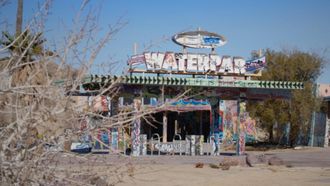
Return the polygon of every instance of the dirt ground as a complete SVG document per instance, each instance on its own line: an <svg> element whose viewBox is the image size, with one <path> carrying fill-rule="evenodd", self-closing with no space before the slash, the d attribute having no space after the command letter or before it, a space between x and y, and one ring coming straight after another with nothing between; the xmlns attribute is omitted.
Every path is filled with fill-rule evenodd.
<svg viewBox="0 0 330 186"><path fill-rule="evenodd" d="M225 170L210 168L208 165L203 168L195 168L191 165L153 165L143 166L137 166L133 175L124 177L123 182L117 184L120 186L133 185L137 186L142 185L146 186L151 185L169 186L170 185L176 186L185 185L195 186L206 185L224 185L228 186L233 185L233 186L242 185L260 186L269 185L279 185L292 186L297 185L301 186L304 185L308 186L313 185L330 185L330 168L309 168L311 167L288 168L284 166L272 166L242 167L232 167L228 170L224 171Z"/></svg>
<svg viewBox="0 0 330 186"><path fill-rule="evenodd" d="M251 160L253 167L249 167L246 163L247 159L246 156L235 156L231 154L224 154L220 156L163 156L126 157L122 156L105 154L82 156L78 158L74 156L66 154L60 157L55 157L60 159L60 167L58 163L55 170L59 175L67 171L77 173L77 177L69 178L72 180L79 180L79 175L83 172L94 175L95 179L88 183L92 185L105 185L105 182L121 186L132 185L137 186L142 185L146 186L151 185L164 185L168 186L175 185L187 185L191 186L198 185L250 185L254 186L289 185L317 185L330 185L330 148L303 148L298 150L290 149L263 151L251 151L247 152L252 159ZM224 170L215 168L211 168L210 164L217 165L227 159L238 161L239 166L230 166L229 170ZM274 157L281 160L282 164L278 165L268 165L268 160ZM196 163L204 164L203 168L195 168ZM71 185L73 182L65 182ZM262 157L262 160L256 157Z"/></svg>

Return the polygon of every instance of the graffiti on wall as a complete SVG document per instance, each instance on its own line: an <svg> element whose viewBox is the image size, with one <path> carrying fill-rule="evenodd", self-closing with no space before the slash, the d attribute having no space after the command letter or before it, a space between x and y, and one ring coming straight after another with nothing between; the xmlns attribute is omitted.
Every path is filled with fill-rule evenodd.
<svg viewBox="0 0 330 186"><path fill-rule="evenodd" d="M220 103L219 113L221 122L221 127L222 138L223 144L227 145L232 144L237 138L241 136L242 135L236 135L238 118L238 113L237 100L221 100ZM246 135L245 136L245 140L248 142L255 140L257 136L256 123L256 121L251 118L244 105L240 104L240 131L244 131Z"/></svg>
<svg viewBox="0 0 330 186"><path fill-rule="evenodd" d="M134 104L135 114L134 118L133 123L132 138L132 144L133 156L139 156L140 154L141 148L140 144L141 145L140 135L141 121L140 117L136 116L138 115L140 110L141 110L141 104L142 104L140 99L134 99Z"/></svg>
<svg viewBox="0 0 330 186"><path fill-rule="evenodd" d="M93 149L98 150L109 150L109 146L110 148L110 150L117 150L118 148L118 142L120 137L118 131L118 129L113 128L111 129L99 129L96 134L96 136L95 134L96 140L94 140Z"/></svg>
<svg viewBox="0 0 330 186"><path fill-rule="evenodd" d="M210 104L208 100L204 99L206 100L200 99L202 100L192 99L180 99L178 100L166 99L166 103L170 103L165 106L165 109L169 110L182 111L188 111L207 110L211 110Z"/></svg>
<svg viewBox="0 0 330 186"><path fill-rule="evenodd" d="M246 102L244 101L240 101L239 104L239 124L240 124L238 132L239 138L238 143L239 141L238 148L239 148L238 151L239 154L243 154L245 151L245 146L246 138L245 140L246 133L245 135L246 129L245 131L246 127L245 126L248 114L246 111Z"/></svg>
<svg viewBox="0 0 330 186"><path fill-rule="evenodd" d="M101 129L97 131L96 137L97 141L96 139L93 146L93 149L102 150L104 150L109 149L110 143L110 134L109 130L105 129Z"/></svg>
<svg viewBox="0 0 330 186"><path fill-rule="evenodd" d="M183 152L185 151L186 143L185 141L176 141L174 142L160 143L156 143L155 145L155 149L165 153L178 153Z"/></svg>
<svg viewBox="0 0 330 186"><path fill-rule="evenodd" d="M203 155L203 148L204 136L202 135L186 135L185 152L186 155L193 155L191 156L199 155Z"/></svg>
<svg viewBox="0 0 330 186"><path fill-rule="evenodd" d="M223 116L221 116L222 124L222 130L223 144L227 145L232 144L233 144L235 137L236 132L237 116L237 101L235 100L221 100L220 103L219 113Z"/></svg>

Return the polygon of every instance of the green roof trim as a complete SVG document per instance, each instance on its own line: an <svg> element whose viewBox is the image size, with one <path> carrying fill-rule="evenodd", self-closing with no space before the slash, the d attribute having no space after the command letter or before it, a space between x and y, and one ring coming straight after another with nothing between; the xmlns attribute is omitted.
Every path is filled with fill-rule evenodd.
<svg viewBox="0 0 330 186"><path fill-rule="evenodd" d="M156 85L173 86L210 87L215 87L238 88L253 88L276 89L303 89L305 85L301 82L275 81L269 81L247 80L229 80L215 79L193 78L189 78L167 77L161 77L139 76L105 76L91 75L84 78L82 82L83 84L88 83L116 83L130 85Z"/></svg>

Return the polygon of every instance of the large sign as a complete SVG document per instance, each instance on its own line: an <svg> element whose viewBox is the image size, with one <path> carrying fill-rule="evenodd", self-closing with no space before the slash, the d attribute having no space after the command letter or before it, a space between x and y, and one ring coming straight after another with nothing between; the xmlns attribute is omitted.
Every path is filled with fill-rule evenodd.
<svg viewBox="0 0 330 186"><path fill-rule="evenodd" d="M265 67L266 63L264 57L259 59L250 61L246 61L240 57L221 56L214 54L206 54L184 53L164 52L166 53L156 52L145 52L144 54L132 56L128 63L130 66L130 72L137 72L145 70L148 72L159 72L164 71L169 73L204 74L212 74L216 75L227 74L239 74L243 75L254 74L261 70Z"/></svg>
<svg viewBox="0 0 330 186"><path fill-rule="evenodd" d="M176 43L185 47L196 48L213 48L218 47L223 45L227 43L226 38L218 34L205 31L191 31L189 32L185 32L174 35L172 39Z"/></svg>

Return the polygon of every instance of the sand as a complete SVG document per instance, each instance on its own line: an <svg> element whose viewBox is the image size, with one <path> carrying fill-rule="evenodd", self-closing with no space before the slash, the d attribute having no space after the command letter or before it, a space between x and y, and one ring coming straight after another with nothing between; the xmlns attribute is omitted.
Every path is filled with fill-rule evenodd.
<svg viewBox="0 0 330 186"><path fill-rule="evenodd" d="M81 185L82 179L86 185L98 185L102 186L107 184L101 184L106 182L112 185L126 186L130 185L137 186L141 185L146 186L174 186L187 185L191 186L198 185L213 185L238 186L242 185L261 186L283 185L288 186L296 185L301 186L307 186L330 185L330 148L304 148L300 150L286 149L279 149L268 151L248 151L249 156L257 157L261 155L266 159L273 157L277 157L284 162L280 165L271 166L265 161L254 161L253 167L248 167L245 161L246 156L149 156L131 157L107 154L95 154L84 156L76 156L72 154L61 154L52 158L53 163L49 164L49 168L54 168L57 176L62 185ZM231 166L229 170L224 170L211 168L210 164L219 165L220 162L224 162L225 158L238 161L240 166ZM196 163L203 163L203 168L195 168ZM71 175L69 179L67 176L67 172ZM78 184L74 184L76 180Z"/></svg>
<svg viewBox="0 0 330 186"><path fill-rule="evenodd" d="M290 168L283 166L274 166L260 165L256 167L230 167L230 169L226 171L219 169L210 168L207 164L202 168L195 168L194 165L139 165L134 168L134 173L130 176L125 176L118 185L121 186L132 185L137 186L142 185L146 186L151 185L167 186L171 185L175 186L186 185L192 186L209 185L227 185L225 186L236 185L266 186L275 185L297 185L301 186L320 185L330 185L330 168L301 167L297 168L296 167Z"/></svg>

